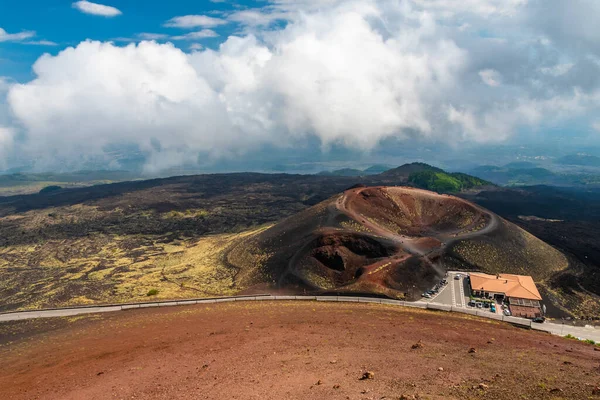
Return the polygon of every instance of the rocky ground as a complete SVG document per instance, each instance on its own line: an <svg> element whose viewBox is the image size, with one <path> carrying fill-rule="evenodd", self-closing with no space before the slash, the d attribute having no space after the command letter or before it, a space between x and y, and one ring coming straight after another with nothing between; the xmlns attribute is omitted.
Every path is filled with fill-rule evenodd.
<svg viewBox="0 0 600 400"><path fill-rule="evenodd" d="M600 398L600 353L591 345L473 317L380 305L303 302L245 302L183 307L140 310L78 318L24 321L0 325L0 393L7 399L296 399L580 399Z"/></svg>

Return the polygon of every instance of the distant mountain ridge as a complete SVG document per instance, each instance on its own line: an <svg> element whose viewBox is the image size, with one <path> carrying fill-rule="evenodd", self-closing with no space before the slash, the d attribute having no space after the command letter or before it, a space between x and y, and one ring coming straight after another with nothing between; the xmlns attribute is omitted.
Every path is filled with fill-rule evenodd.
<svg viewBox="0 0 600 400"><path fill-rule="evenodd" d="M350 176L348 177L356 176L356 177L360 176L377 175L385 172L394 167L382 164L376 164L363 170L354 168L345 168L329 171L321 171L316 175L323 176Z"/></svg>
<svg viewBox="0 0 600 400"><path fill-rule="evenodd" d="M560 158L555 161L557 164L568 165L584 166L595 167L600 167L600 157L595 156L591 155L579 154L574 155L570 155L566 156Z"/></svg>

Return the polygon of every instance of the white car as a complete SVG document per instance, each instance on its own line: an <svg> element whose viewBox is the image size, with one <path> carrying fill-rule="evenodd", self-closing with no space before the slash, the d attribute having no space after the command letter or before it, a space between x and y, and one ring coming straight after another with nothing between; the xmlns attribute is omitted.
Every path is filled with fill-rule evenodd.
<svg viewBox="0 0 600 400"><path fill-rule="evenodd" d="M504 315L507 316L511 316L511 313L509 309L504 309L503 312Z"/></svg>

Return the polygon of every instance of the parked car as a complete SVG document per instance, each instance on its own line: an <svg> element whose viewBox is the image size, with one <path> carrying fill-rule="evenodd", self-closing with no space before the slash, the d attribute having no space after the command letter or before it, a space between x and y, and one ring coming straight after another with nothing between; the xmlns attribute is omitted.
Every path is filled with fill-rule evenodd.
<svg viewBox="0 0 600 400"><path fill-rule="evenodd" d="M541 323L545 322L545 318L543 317L537 317L532 320L532 321L537 323Z"/></svg>
<svg viewBox="0 0 600 400"><path fill-rule="evenodd" d="M427 294L429 293L424 293L423 292L422 297L427 298L431 298L431 295Z"/></svg>
<svg viewBox="0 0 600 400"><path fill-rule="evenodd" d="M477 302L476 305L477 308L482 308L483 306L484 305L480 302Z"/></svg>
<svg viewBox="0 0 600 400"><path fill-rule="evenodd" d="M476 305L476 302L472 300L470 302L469 300L468 306L473 307L477 306Z"/></svg>
<svg viewBox="0 0 600 400"><path fill-rule="evenodd" d="M458 274L456 275L455 275L454 279L456 280L460 280L461 276L462 275Z"/></svg>
<svg viewBox="0 0 600 400"><path fill-rule="evenodd" d="M503 312L504 315L507 316L511 316L511 313L509 309L504 309Z"/></svg>
<svg viewBox="0 0 600 400"><path fill-rule="evenodd" d="M490 310L492 313L496 313L496 307L493 303L490 307Z"/></svg>
<svg viewBox="0 0 600 400"><path fill-rule="evenodd" d="M484 302L486 303L483 303L483 306L486 308L490 308L490 304L488 302Z"/></svg>

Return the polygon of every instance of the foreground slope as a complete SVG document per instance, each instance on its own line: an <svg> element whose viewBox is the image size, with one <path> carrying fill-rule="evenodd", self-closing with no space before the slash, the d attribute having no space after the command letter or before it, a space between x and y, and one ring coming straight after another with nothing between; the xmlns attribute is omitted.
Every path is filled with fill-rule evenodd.
<svg viewBox="0 0 600 400"><path fill-rule="evenodd" d="M536 281L544 280L555 272L568 268L567 260L560 252L512 224L484 209L460 198L408 187L356 187L295 215L266 230L244 240L228 254L227 260L241 270L239 281L242 286L249 287L265 282L297 292L343 292L378 294L398 298L416 299L422 290L430 287L450 269L477 270L493 273L500 272L532 275ZM244 264L261 258L260 273L244 273Z"/></svg>
<svg viewBox="0 0 600 400"><path fill-rule="evenodd" d="M487 399L502 400L525 399L593 399L600 377L597 352L590 345L475 317L381 305L351 303L281 302L245 302L140 310L67 320L50 319L0 324L0 390L6 399L226 399L400 399ZM365 371L372 371L373 379L359 380Z"/></svg>

